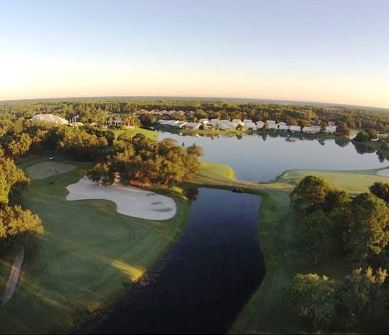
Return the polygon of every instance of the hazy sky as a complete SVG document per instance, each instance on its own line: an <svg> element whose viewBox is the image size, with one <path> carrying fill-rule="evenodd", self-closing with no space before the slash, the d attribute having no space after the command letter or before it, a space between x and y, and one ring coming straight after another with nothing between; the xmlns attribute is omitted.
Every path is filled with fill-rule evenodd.
<svg viewBox="0 0 389 336"><path fill-rule="evenodd" d="M389 107L389 0L265 0L234 0L152 0L132 1L107 0L103 1L76 0L34 1L0 0L0 99L83 96L135 95L206 96L287 99L345 103Z"/></svg>

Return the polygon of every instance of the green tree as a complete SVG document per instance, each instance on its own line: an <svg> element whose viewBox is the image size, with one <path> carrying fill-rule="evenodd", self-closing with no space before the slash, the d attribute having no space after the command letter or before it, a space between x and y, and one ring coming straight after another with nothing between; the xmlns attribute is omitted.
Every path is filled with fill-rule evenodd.
<svg viewBox="0 0 389 336"><path fill-rule="evenodd" d="M345 237L346 248L353 257L357 260L365 260L370 256L376 254L380 254L387 245L389 241L389 210L385 202L372 194L368 193L364 193L355 197L351 202L351 217Z"/></svg>
<svg viewBox="0 0 389 336"><path fill-rule="evenodd" d="M297 311L299 315L310 321L315 328L329 328L336 316L336 295L335 282L326 276L320 276L316 274L297 274L294 279L287 292L291 302Z"/></svg>
<svg viewBox="0 0 389 336"><path fill-rule="evenodd" d="M389 201L389 184L381 182L376 182L371 186L370 187L370 192L374 194L374 195L388 203Z"/></svg>
<svg viewBox="0 0 389 336"><path fill-rule="evenodd" d="M322 208L324 203L325 197L327 193L330 189L328 183L323 179L319 177L315 176L305 176L299 183L292 192L290 197L293 206L298 212L307 214Z"/></svg>

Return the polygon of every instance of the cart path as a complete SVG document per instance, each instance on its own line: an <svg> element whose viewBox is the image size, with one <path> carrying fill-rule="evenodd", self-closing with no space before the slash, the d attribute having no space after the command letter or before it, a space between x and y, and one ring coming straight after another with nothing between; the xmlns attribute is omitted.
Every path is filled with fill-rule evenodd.
<svg viewBox="0 0 389 336"><path fill-rule="evenodd" d="M21 246L17 248L15 255L14 263L13 263L9 277L3 292L1 296L0 297L0 308L4 306L12 297L16 289L19 280L22 267L24 260L24 248L25 247Z"/></svg>

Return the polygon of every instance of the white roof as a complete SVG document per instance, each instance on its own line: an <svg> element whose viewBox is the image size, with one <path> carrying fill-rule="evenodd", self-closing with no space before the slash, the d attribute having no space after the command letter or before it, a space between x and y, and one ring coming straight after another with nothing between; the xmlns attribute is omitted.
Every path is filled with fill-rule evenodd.
<svg viewBox="0 0 389 336"><path fill-rule="evenodd" d="M48 123L50 123L58 125L68 124L68 121L65 119L61 117L57 116L53 114L36 114L30 119L33 120L40 121Z"/></svg>

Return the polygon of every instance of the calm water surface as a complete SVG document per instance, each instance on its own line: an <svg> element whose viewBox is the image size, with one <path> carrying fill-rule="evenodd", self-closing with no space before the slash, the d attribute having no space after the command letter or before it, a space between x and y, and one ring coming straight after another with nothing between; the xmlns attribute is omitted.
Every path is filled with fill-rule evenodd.
<svg viewBox="0 0 389 336"><path fill-rule="evenodd" d="M240 140L236 137L206 137L182 136L165 132L161 132L158 139L169 138L176 139L179 144L191 145L195 143L204 149L204 160L227 164L235 170L237 178L256 182L263 181L269 181L277 177L286 170L297 169L342 170L357 170L379 168L389 166L388 161L380 162L377 155L373 153L359 154L351 142L344 147L338 146L334 140L325 140L324 145L317 140L302 140L298 139L294 142L288 142L285 137L269 137L265 139L258 135L243 136Z"/></svg>
<svg viewBox="0 0 389 336"><path fill-rule="evenodd" d="M189 220L184 233L154 269L136 285L95 332L100 333L160 334L173 333L224 333L233 321L236 315L259 285L264 275L264 264L257 239L257 232L260 198L254 195L234 193L230 191L201 188L196 199L192 204Z"/></svg>

